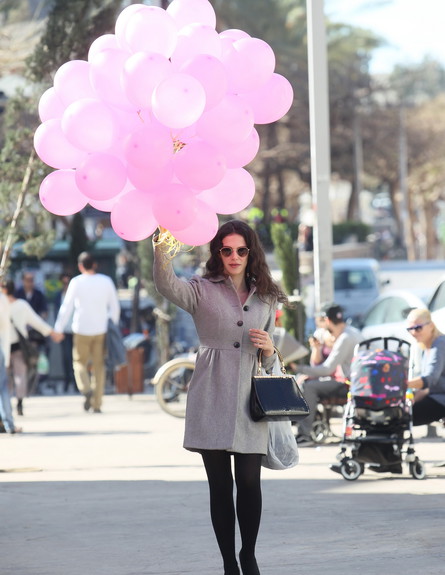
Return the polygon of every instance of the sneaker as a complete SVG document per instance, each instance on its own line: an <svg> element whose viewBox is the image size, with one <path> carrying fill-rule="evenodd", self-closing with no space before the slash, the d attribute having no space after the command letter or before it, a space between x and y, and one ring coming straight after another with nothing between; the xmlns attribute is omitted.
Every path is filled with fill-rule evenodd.
<svg viewBox="0 0 445 575"><path fill-rule="evenodd" d="M312 439L303 435L296 435L296 440L298 447L309 447L314 446L314 443Z"/></svg>
<svg viewBox="0 0 445 575"><path fill-rule="evenodd" d="M375 472L378 473L383 473L387 472L401 474L403 473L402 464L400 463L394 463L396 464L380 465L370 465L370 469Z"/></svg>
<svg viewBox="0 0 445 575"><path fill-rule="evenodd" d="M329 466L331 470L339 474L341 474L341 465L339 464L332 464Z"/></svg>

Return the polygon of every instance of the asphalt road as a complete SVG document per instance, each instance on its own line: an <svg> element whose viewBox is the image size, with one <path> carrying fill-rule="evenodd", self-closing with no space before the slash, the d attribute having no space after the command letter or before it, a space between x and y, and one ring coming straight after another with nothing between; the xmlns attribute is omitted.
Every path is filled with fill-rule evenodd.
<svg viewBox="0 0 445 575"><path fill-rule="evenodd" d="M208 491L200 456L182 449L183 420L173 418L160 410L151 393L129 397L120 395L106 395L102 414L84 413L79 396L45 396L28 398L25 402L25 416L19 419L25 433L14 436L0 435L0 473L1 545L0 574L5 575L222 575L221 563L208 516ZM445 553L443 543L443 506L445 490L445 467L438 466L445 458L444 428L438 427L439 438L424 438L426 428L416 428L416 451L426 464L428 480L415 480L409 474L405 464L403 476L374 473L368 470L357 481L348 482L328 468L339 451L336 443L300 450L300 465L286 472L263 470L263 519L258 544L258 558L262 575L345 575L388 575L395 572L407 575L442 575L445 571Z"/></svg>

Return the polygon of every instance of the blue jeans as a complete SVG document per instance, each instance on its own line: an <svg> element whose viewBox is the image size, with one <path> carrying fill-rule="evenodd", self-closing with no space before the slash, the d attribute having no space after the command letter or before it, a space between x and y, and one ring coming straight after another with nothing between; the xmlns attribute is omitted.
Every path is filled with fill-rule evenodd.
<svg viewBox="0 0 445 575"><path fill-rule="evenodd" d="M8 379L3 352L0 347L0 415L5 428L8 433L14 432L15 428L12 412L10 397L8 389Z"/></svg>

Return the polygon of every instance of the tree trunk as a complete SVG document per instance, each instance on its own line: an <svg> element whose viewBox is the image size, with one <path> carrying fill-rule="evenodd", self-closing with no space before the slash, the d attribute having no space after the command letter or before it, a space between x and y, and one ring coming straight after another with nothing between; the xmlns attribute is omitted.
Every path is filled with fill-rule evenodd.
<svg viewBox="0 0 445 575"><path fill-rule="evenodd" d="M425 255L426 259L431 260L437 259L439 256L439 251L438 247L439 243L436 230L436 225L435 225L437 213L436 202L431 200L428 196L422 196L423 210L424 217L423 220L423 232L425 239Z"/></svg>
<svg viewBox="0 0 445 575"><path fill-rule="evenodd" d="M347 215L347 220L351 221L355 221L359 220L359 198L363 186L362 182L363 168L363 152L361 130L361 123L359 114L357 112L354 117L353 127L354 141L353 153L354 163L354 179L348 204Z"/></svg>
<svg viewBox="0 0 445 575"><path fill-rule="evenodd" d="M32 149L21 185L21 189L17 199L16 207L7 233L0 264L0 279L4 276L8 266L10 254L15 238L15 233L17 226L18 220L21 214L26 196L29 189L30 180L33 172L33 166L36 155L34 149Z"/></svg>

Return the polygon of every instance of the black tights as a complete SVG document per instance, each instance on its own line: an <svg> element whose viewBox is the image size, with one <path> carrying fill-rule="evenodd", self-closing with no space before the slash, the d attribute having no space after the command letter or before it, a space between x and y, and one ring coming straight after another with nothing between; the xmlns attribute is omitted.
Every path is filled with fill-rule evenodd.
<svg viewBox="0 0 445 575"><path fill-rule="evenodd" d="M210 510L212 523L223 560L226 575L235 575L239 574L236 558L235 545L235 510L233 498L233 480L231 464L231 454L225 451L213 451L207 450L202 452L203 459L208 479L210 492ZM262 499L260 478L261 472L261 454L244 454L234 453L235 471L235 480L237 489L236 506L236 514L238 518L242 545L240 560L244 575L260 575L255 558L255 547L260 523L262 506Z"/></svg>

